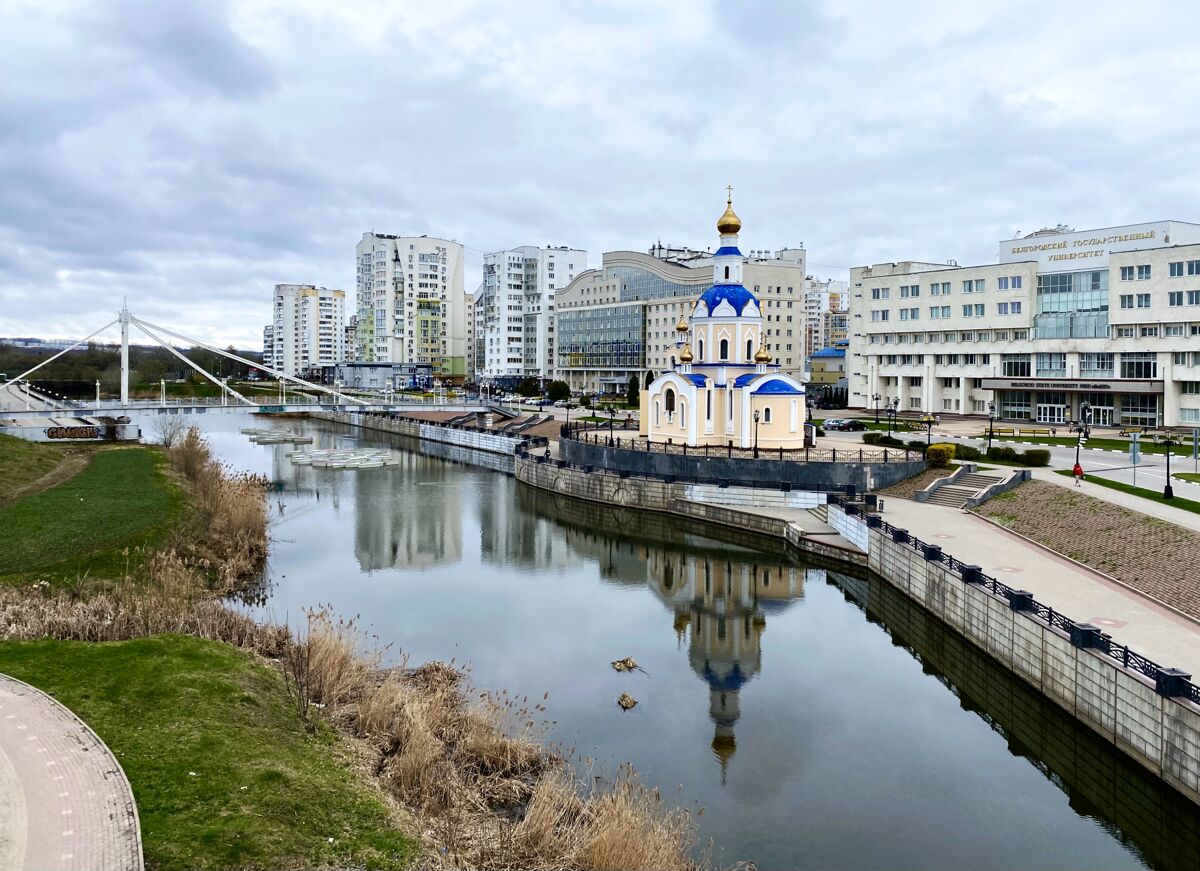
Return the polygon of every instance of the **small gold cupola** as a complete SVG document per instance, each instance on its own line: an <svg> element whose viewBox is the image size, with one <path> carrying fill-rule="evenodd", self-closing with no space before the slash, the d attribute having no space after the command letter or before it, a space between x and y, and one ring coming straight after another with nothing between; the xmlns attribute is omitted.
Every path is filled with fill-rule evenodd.
<svg viewBox="0 0 1200 871"><path fill-rule="evenodd" d="M675 327L676 331L681 334L688 332L689 328L688 324L684 315L681 313L680 317Z"/></svg>
<svg viewBox="0 0 1200 871"><path fill-rule="evenodd" d="M732 208L732 186L727 186L727 206L725 211L718 220L717 225L718 232L722 235L737 235L742 227L742 223Z"/></svg>
<svg viewBox="0 0 1200 871"><path fill-rule="evenodd" d="M772 359L771 354L761 344L754 356L754 361L757 363L770 363Z"/></svg>
<svg viewBox="0 0 1200 871"><path fill-rule="evenodd" d="M694 358L690 345L685 343L680 353L679 360L683 363L691 363Z"/></svg>

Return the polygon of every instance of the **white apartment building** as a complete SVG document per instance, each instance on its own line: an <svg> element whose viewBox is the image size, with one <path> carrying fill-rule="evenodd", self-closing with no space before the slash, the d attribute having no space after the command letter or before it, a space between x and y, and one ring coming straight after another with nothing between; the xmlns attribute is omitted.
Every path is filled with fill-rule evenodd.
<svg viewBox="0 0 1200 871"><path fill-rule="evenodd" d="M273 323L264 330L264 363L275 370L294 377L301 376L306 370L339 362L345 358L345 291L309 285L276 284L273 295Z"/></svg>
<svg viewBox="0 0 1200 871"><path fill-rule="evenodd" d="M998 263L973 267L905 261L851 269L849 405L867 410L899 401L900 411L985 416L991 402L1002 419L1031 420L1052 425L1078 420L1083 400L1091 405L1094 425L1190 426L1200 424L1200 224L1163 221L1077 232L1063 226L1000 242Z"/></svg>
<svg viewBox="0 0 1200 871"><path fill-rule="evenodd" d="M476 293L466 293L465 300L466 344L465 379L469 382L475 381L477 368L476 361L476 339L475 306Z"/></svg>
<svg viewBox="0 0 1200 871"><path fill-rule="evenodd" d="M555 376L554 333L555 293L587 268L587 251L565 247L522 246L514 249L485 254L483 265L483 278L476 300L477 375L484 380L515 380L528 377L551 379Z"/></svg>
<svg viewBox="0 0 1200 871"><path fill-rule="evenodd" d="M409 237L365 232L356 247L357 309L357 359L361 362L388 362L431 365L436 376L460 381L466 374L466 310L463 267L464 249L460 243L428 236Z"/></svg>
<svg viewBox="0 0 1200 871"><path fill-rule="evenodd" d="M809 355L830 346L833 342L829 334L830 318L825 317L827 313L843 311L848 298L849 282L830 279L822 280L809 277L806 281L805 290L805 328L806 344Z"/></svg>
<svg viewBox="0 0 1200 871"><path fill-rule="evenodd" d="M691 313L698 297L712 285L712 253L655 245L646 253L622 251L604 253L602 267L585 272L556 294L557 376L576 390L625 393L631 374L646 382L647 372L656 375L671 367L680 340L674 328L680 317ZM797 376L803 373L805 354L804 325L805 249L789 248L773 252L756 249L743 257L743 283L762 302L764 340L782 371Z"/></svg>

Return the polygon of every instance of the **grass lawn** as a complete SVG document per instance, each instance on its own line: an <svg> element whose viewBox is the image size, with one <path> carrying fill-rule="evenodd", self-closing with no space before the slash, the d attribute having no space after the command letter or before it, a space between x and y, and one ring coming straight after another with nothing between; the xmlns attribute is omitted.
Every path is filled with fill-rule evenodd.
<svg viewBox="0 0 1200 871"><path fill-rule="evenodd" d="M1048 445L1074 448L1078 441L1076 437L1016 436L993 436L993 442L1027 442ZM1102 438L1088 438L1085 449L1103 449L1128 451L1130 443L1128 439ZM1186 444L1177 441L1172 447L1173 457L1190 458L1191 445L1190 436ZM1167 452L1166 447L1144 439L1140 443L1142 453L1163 454ZM986 431L976 438L986 439L987 435Z"/></svg>
<svg viewBox="0 0 1200 871"><path fill-rule="evenodd" d="M44 445L5 435L0 435L0 503L5 500L18 489L32 483L47 474L55 468L63 457L63 448L56 445Z"/></svg>
<svg viewBox="0 0 1200 871"><path fill-rule="evenodd" d="M147 866L164 871L195 869L349 867L391 869L405 866L416 845L394 828L385 805L337 747L340 740L327 728L311 735L300 722L279 672L231 646L182 636L159 636L131 641L105 644L58 641L0 643L0 669L53 695L87 722L116 754L133 787L141 823Z"/></svg>
<svg viewBox="0 0 1200 871"><path fill-rule="evenodd" d="M1173 473L1172 477L1188 482L1195 483L1200 483L1200 474L1192 473L1183 472L1179 473Z"/></svg>
<svg viewBox="0 0 1200 871"><path fill-rule="evenodd" d="M160 452L145 447L100 450L84 470L65 483L26 497L0 509L0 530L5 544L0 550L0 578L7 580L70 580L87 573L90 578L118 578L127 566L123 548L159 545L180 513L183 499L179 490L166 477L161 467L165 460ZM6 454L11 446L0 446L0 455Z"/></svg>
<svg viewBox="0 0 1200 871"><path fill-rule="evenodd" d="M1085 481L1174 507L1187 511L1200 514L1200 502L1177 497L1169 500L1164 499L1161 491L1143 488L1124 483L1085 474ZM1072 477L1072 470L1057 470L1055 474Z"/></svg>

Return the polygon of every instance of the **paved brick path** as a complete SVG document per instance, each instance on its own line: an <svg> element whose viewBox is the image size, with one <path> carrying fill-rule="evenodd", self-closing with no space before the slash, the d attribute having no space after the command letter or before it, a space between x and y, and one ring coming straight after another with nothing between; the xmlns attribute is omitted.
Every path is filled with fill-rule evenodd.
<svg viewBox="0 0 1200 871"><path fill-rule="evenodd" d="M131 787L112 753L80 719L45 693L5 675L0 675L0 869L19 871L141 871L143 864L139 826Z"/></svg>

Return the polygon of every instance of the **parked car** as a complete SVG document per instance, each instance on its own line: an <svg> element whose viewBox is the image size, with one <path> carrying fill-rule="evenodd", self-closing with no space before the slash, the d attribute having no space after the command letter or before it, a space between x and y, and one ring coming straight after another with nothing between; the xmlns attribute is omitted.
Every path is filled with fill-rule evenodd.
<svg viewBox="0 0 1200 871"><path fill-rule="evenodd" d="M825 420L822 426L825 430L856 431L865 431L867 428L866 424L861 421L853 419L841 419L836 418Z"/></svg>
<svg viewBox="0 0 1200 871"><path fill-rule="evenodd" d="M562 408L568 406L568 400L558 400L553 403L554 407Z"/></svg>

